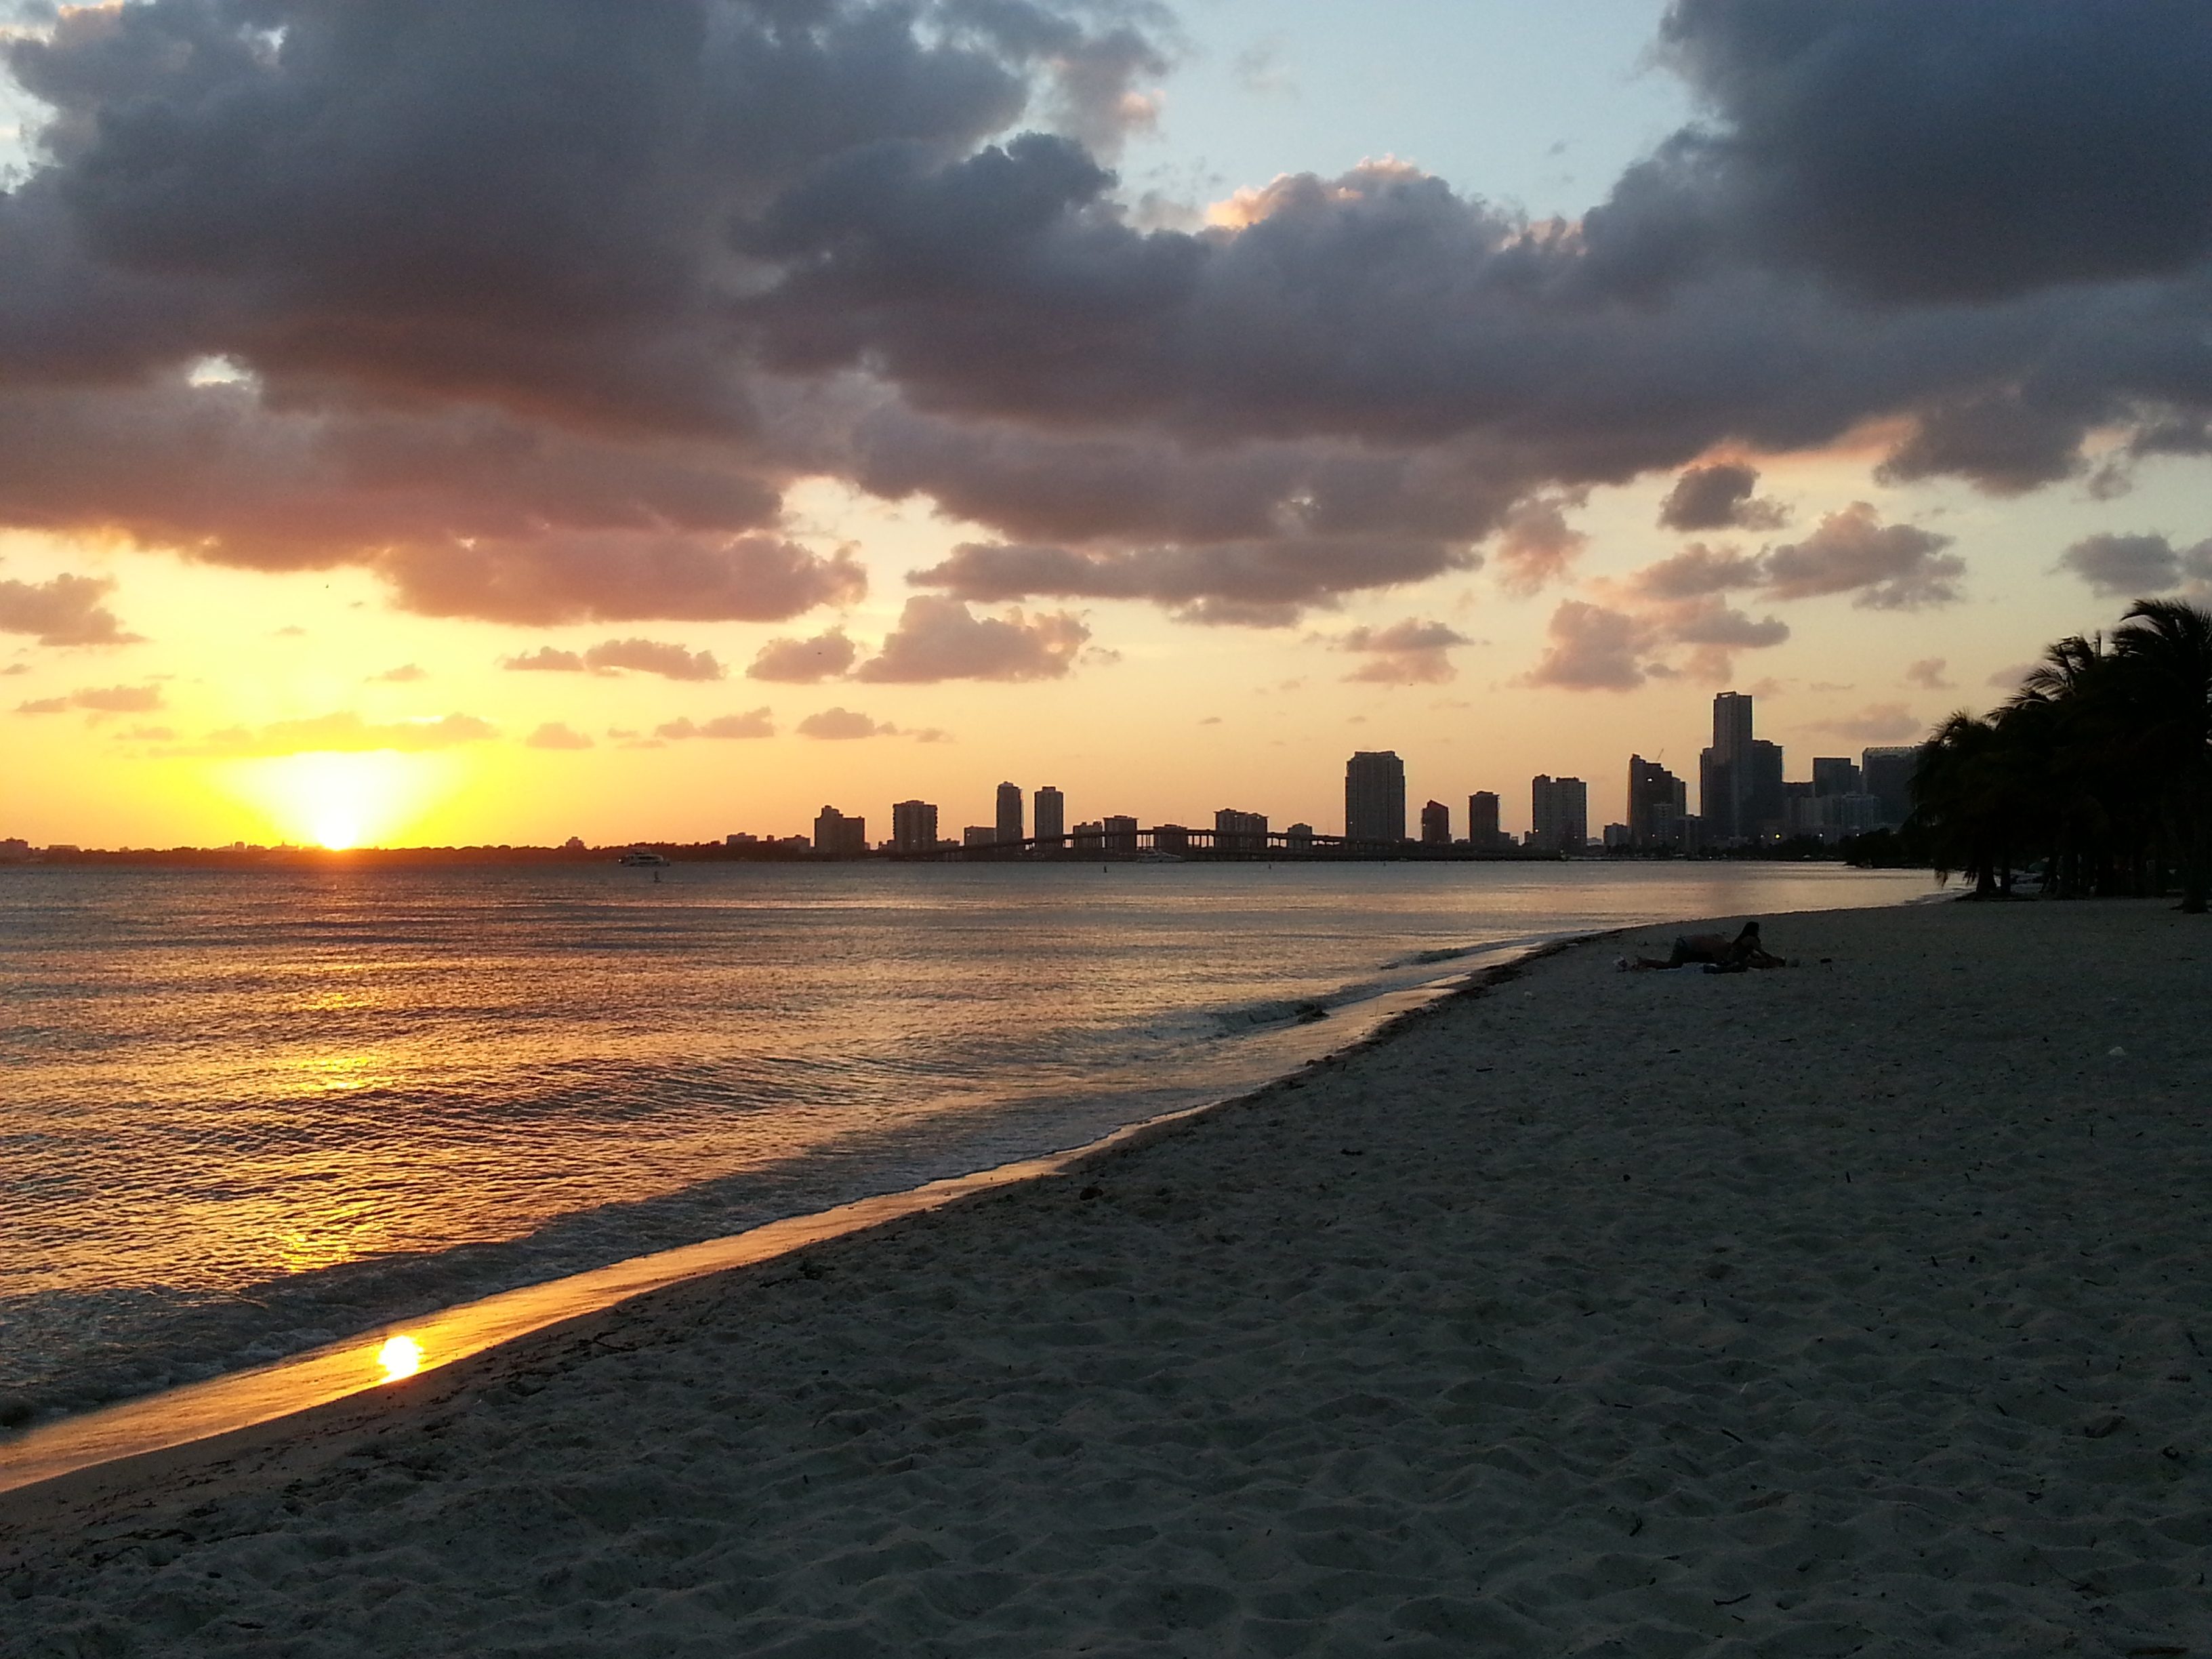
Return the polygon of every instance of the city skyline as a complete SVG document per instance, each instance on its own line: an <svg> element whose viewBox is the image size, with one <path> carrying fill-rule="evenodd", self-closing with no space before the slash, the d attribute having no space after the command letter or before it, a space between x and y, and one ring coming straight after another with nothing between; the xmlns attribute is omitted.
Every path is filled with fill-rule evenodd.
<svg viewBox="0 0 2212 1659"><path fill-rule="evenodd" d="M738 0L586 11L556 40L504 8L307 9L270 30L156 0L118 13L17 9L0 55L0 205L19 279L0 290L0 769L13 780L0 835L106 843L613 842L646 818L678 837L805 833L825 799L972 800L1005 778L1061 778L1152 823L1263 800L1278 821L1331 822L1343 753L1395 747L1412 809L1494 787L1516 832L1536 773L1585 779L1593 823L1629 820L1620 746L1693 780L1713 690L1755 693L1768 739L1802 755L1899 744L2008 691L2045 641L2111 627L2131 599L2212 585L2203 481L2212 392L2191 380L2197 221L2141 156L2191 154L2176 102L2126 90L2178 52L2172 15L2022 22L2033 9L1819 6L1771 39L1756 6L1608 0L1569 9L1412 0L1352 16L1310 0L1060 15L1046 37L835 0L805 29ZM787 149L718 113L743 88L788 85L795 51L829 76ZM306 135L380 129L368 112L406 112L389 145L329 146ZM1997 45L2048 78L1978 79ZM2021 229L1954 248L1969 210ZM872 99L880 63L930 96Z"/></svg>

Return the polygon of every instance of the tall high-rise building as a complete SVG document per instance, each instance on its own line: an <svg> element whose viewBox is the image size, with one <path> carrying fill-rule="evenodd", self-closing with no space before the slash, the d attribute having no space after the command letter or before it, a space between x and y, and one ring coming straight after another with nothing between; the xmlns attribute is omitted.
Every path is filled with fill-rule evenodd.
<svg viewBox="0 0 2212 1659"><path fill-rule="evenodd" d="M1346 776L1346 837L1351 841L1397 845L1406 839L1405 772L1402 760L1393 751L1359 751L1349 759Z"/></svg>
<svg viewBox="0 0 2212 1659"><path fill-rule="evenodd" d="M1061 791L1053 786L1044 786L1035 792L1033 801L1033 834L1041 844L1056 847L1063 842L1065 836L1065 800Z"/></svg>
<svg viewBox="0 0 2212 1659"><path fill-rule="evenodd" d="M1477 850L1499 850L1505 843L1500 827L1500 798L1495 792L1480 791L1470 794L1468 806L1468 839L1471 847Z"/></svg>
<svg viewBox="0 0 2212 1659"><path fill-rule="evenodd" d="M824 805L814 823L813 848L817 854L835 858L860 858L867 853L865 817L846 816L832 806Z"/></svg>
<svg viewBox="0 0 2212 1659"><path fill-rule="evenodd" d="M1846 757L1816 757L1812 762L1811 781L1814 797L1824 798L1859 793L1862 787L1862 774L1859 766Z"/></svg>
<svg viewBox="0 0 2212 1659"><path fill-rule="evenodd" d="M1216 811L1214 847L1218 850L1257 853L1266 850L1269 823L1266 815L1224 808Z"/></svg>
<svg viewBox="0 0 2212 1659"><path fill-rule="evenodd" d="M1139 823L1133 816L1108 815L1101 820L1103 850L1109 853L1133 856L1138 852Z"/></svg>
<svg viewBox="0 0 2212 1659"><path fill-rule="evenodd" d="M1713 715L1714 741L1700 756L1700 810L1705 838L1712 845L1738 844L1782 832L1785 811L1782 790L1784 756L1781 746L1757 740L1753 735L1753 698L1748 694L1725 692L1716 695Z"/></svg>
<svg viewBox="0 0 2212 1659"><path fill-rule="evenodd" d="M892 808L892 839L894 849L901 854L935 851L938 836L938 807L917 799L895 803Z"/></svg>
<svg viewBox="0 0 2212 1659"><path fill-rule="evenodd" d="M1626 846L1635 850L1679 848L1683 837L1682 821L1686 816L1686 784L1662 766L1632 754L1629 764L1626 837Z"/></svg>
<svg viewBox="0 0 2212 1659"><path fill-rule="evenodd" d="M1024 807L1023 793L1019 786L1012 782L1003 782L998 787L996 797L996 839L1002 843L1020 842L1024 838Z"/></svg>
<svg viewBox="0 0 2212 1659"><path fill-rule="evenodd" d="M1451 839L1449 807L1443 803L1431 799L1422 807L1420 817L1420 840L1425 846L1449 846Z"/></svg>
<svg viewBox="0 0 2212 1659"><path fill-rule="evenodd" d="M1539 850L1582 853L1587 842L1587 786L1585 781L1570 777L1553 778L1547 775L1537 775L1531 782L1532 828L1528 845Z"/></svg>
<svg viewBox="0 0 2212 1659"><path fill-rule="evenodd" d="M1917 745L1869 747L1861 754L1863 792L1880 799L1881 823L1892 826L1902 825L1913 806L1911 785L1920 751Z"/></svg>

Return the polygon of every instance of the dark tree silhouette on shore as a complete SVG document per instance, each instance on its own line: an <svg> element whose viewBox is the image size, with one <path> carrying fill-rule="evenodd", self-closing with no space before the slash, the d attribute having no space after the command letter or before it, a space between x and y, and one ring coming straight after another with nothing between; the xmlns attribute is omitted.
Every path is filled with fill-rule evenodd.
<svg viewBox="0 0 2212 1659"><path fill-rule="evenodd" d="M2212 895L2212 612L2176 599L2138 600L2111 635L2075 635L2053 644L2008 702L1985 716L1962 710L1949 716L1920 749L1909 833L1924 841L1938 873L1972 879L1977 897L2009 894L2015 860L2044 861L2045 896L2110 896L2165 891L2178 875L2185 911L2203 913Z"/></svg>

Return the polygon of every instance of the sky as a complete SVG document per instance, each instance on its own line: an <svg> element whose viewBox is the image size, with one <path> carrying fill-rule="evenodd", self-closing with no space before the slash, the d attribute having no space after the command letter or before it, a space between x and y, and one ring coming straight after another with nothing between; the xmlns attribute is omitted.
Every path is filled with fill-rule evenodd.
<svg viewBox="0 0 2212 1659"><path fill-rule="evenodd" d="M945 833L990 820L998 781L1060 787L1071 815L1205 823L1223 806L1340 829L1346 757L1395 749L1414 804L1494 789L1520 828L1535 772L1589 779L1593 825L1619 818L1632 750L1693 777L1716 690L1749 690L1790 775L2002 699L2047 642L2113 624L2133 599L2212 586L2212 10L2169 0L1685 0L1535 7L1496 0L555 0L501 9L359 0L182 0L66 9L0 4L0 835L45 844L623 842L804 832L827 803L887 834L891 801L934 800Z"/></svg>

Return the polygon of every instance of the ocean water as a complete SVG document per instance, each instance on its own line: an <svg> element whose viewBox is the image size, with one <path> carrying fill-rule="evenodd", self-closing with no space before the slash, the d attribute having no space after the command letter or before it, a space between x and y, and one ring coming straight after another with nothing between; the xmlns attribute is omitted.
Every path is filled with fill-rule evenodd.
<svg viewBox="0 0 2212 1659"><path fill-rule="evenodd" d="M1120 1124L1254 1086L1358 1035L1387 998L1573 933L1668 920L1907 902L1931 890L1926 874L1772 865L678 866L660 874L607 865L392 871L0 870L0 1421L20 1423L264 1362L425 1310L1089 1139Z"/></svg>

